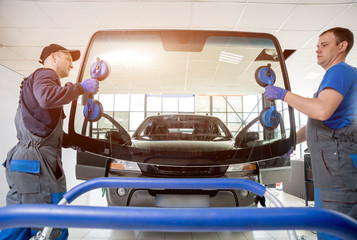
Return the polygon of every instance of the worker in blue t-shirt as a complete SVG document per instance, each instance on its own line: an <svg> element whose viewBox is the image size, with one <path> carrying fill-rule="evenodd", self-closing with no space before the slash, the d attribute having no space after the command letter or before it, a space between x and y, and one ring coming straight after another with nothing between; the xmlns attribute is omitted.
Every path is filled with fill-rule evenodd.
<svg viewBox="0 0 357 240"><path fill-rule="evenodd" d="M306 140L311 155L315 194L315 206L335 210L348 215L357 220L357 123L356 119L357 113L357 70L344 62L353 45L353 34L349 29L337 27L327 30L320 35L316 50L318 63L326 72L316 93L313 98L306 98L281 88L270 85L266 87L265 97L269 99L281 99L291 106L309 117L307 125L297 132L297 144ZM319 239L337 239L329 234L318 233Z"/></svg>

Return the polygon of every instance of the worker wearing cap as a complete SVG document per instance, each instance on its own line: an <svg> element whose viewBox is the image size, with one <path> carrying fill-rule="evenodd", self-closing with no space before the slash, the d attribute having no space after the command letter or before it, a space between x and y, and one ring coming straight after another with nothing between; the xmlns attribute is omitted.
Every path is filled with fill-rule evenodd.
<svg viewBox="0 0 357 240"><path fill-rule="evenodd" d="M80 59L80 50L69 50L57 44L52 44L44 48L40 57L40 62L43 66L24 79L21 86L19 106L16 113L15 120L18 141L17 145L10 150L4 165L6 169L6 176L9 188L6 198L6 205L43 203L56 205L66 191L66 180L62 167L61 152L63 137L63 123L64 115L63 106L78 98L83 93L87 92L92 94L98 91L98 81L94 79L88 79L80 83L67 83L62 87L59 79L68 77L70 71L73 67L72 61ZM0 239L29 239L39 229L21 228L1 230ZM51 234L50 239L68 239L68 229L55 229Z"/></svg>
<svg viewBox="0 0 357 240"><path fill-rule="evenodd" d="M297 144L306 140L311 156L312 167L315 191L315 207L321 207L338 211L357 219L357 101L357 70L345 62L346 57L354 44L353 34L349 29L337 27L327 30L320 35L317 47L317 62L326 71L314 98L305 98L284 89L273 86L267 86L265 95L269 99L280 99L309 117L307 125L297 132ZM337 239L335 237L322 233L318 233L318 239Z"/></svg>

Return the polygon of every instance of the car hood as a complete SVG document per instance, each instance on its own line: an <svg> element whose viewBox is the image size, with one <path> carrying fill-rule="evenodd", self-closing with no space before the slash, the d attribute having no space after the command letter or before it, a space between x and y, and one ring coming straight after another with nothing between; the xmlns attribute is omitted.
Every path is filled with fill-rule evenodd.
<svg viewBox="0 0 357 240"><path fill-rule="evenodd" d="M148 150L163 151L173 151L177 152L184 151L182 152L201 153L206 153L211 152L224 151L233 149L233 141L181 141L183 140L177 141L151 141L133 140L132 147L142 149Z"/></svg>

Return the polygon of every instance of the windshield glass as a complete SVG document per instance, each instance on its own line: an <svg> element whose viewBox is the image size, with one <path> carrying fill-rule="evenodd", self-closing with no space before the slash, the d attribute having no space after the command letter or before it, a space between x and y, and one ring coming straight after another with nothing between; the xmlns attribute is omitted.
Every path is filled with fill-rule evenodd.
<svg viewBox="0 0 357 240"><path fill-rule="evenodd" d="M273 74L274 80L273 85L285 88L289 86L282 70L281 54L272 36L245 33L201 31L177 31L169 30L137 31L101 31L94 35L87 50L78 81L80 82L91 77L91 67L99 60L105 61L109 66L110 73L100 84L99 91L93 98L100 106L98 119L86 119L87 96L80 98L76 106L74 122L74 129L76 133L106 142L113 141L113 133L108 138L108 132L118 131L118 126L123 128L131 139L127 146L138 148L144 147L138 142L145 141L145 149L154 148L154 145L147 145L153 140L158 145L157 141L231 141L224 148L216 147L217 151L224 149L238 149L256 147L289 138L292 118L287 105L279 100L272 102L265 99L264 94L266 81L273 77L257 81L257 74ZM202 115L193 121L181 121L176 115ZM151 132L159 121L165 128L165 132L160 134ZM269 110L273 105L277 113L273 116ZM279 119L275 126L270 127L269 122ZM164 115L169 117L153 118L148 120L148 117ZM198 133L200 125L202 133ZM219 121L213 120L214 115Z"/></svg>

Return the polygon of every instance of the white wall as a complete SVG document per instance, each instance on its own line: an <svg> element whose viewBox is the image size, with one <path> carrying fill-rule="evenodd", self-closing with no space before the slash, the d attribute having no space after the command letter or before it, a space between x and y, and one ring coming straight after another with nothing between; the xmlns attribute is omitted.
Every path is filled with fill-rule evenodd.
<svg viewBox="0 0 357 240"><path fill-rule="evenodd" d="M0 118L0 130L1 134L0 141L0 163L2 164L5 161L7 153L17 142L16 135L16 131L14 123L14 118L18 104L20 87L20 84L23 79L23 76L4 67L5 66L0 65L0 110L1 113ZM1 164L0 168L0 206L5 206L5 198L8 188L5 176L5 169Z"/></svg>
<svg viewBox="0 0 357 240"><path fill-rule="evenodd" d="M14 117L18 106L20 87L21 81L23 80L23 76L1 65L0 66L0 130L1 134L0 140L0 165L6 160L7 153L17 142L15 125L14 124ZM79 183L75 178L75 152L71 149L63 149L62 153L63 153L62 159L64 164L64 169L67 179L67 187L70 189ZM0 166L0 207L6 205L5 197L8 190L5 174L5 168L1 165ZM70 104L65 107L65 112L67 117L64 123L64 130L67 132Z"/></svg>

